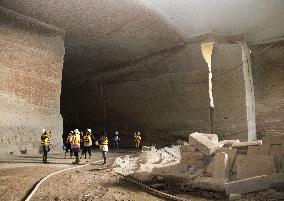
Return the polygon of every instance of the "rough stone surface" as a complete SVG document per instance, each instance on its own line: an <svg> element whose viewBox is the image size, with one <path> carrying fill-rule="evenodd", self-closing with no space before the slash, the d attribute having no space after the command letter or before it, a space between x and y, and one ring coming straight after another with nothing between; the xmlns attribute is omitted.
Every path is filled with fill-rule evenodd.
<svg viewBox="0 0 284 201"><path fill-rule="evenodd" d="M214 158L214 163L213 178L220 179L224 181L228 181L229 177L229 159L228 154L224 152L219 152L221 153L217 153Z"/></svg>
<svg viewBox="0 0 284 201"><path fill-rule="evenodd" d="M230 173L233 167L233 165L235 161L237 150L238 149L232 148L226 148L222 147L220 148L219 148L217 152L223 152L227 154L228 156L228 165L229 171Z"/></svg>
<svg viewBox="0 0 284 201"><path fill-rule="evenodd" d="M260 175L262 176L258 176L240 180L225 183L224 186L225 189L227 194L235 193L236 194L242 194L256 191L263 190L271 188L270 187L269 177L266 175Z"/></svg>
<svg viewBox="0 0 284 201"><path fill-rule="evenodd" d="M25 150L29 153L37 150L40 144L40 135L43 128L54 131L51 140L52 145L51 149L59 149L62 142L62 118L60 114L60 102L61 80L64 51L63 36L49 30L35 25L21 19L17 20L10 16L7 16L0 11L1 24L0 25L0 81L1 79L0 92L0 151L9 153L11 151L18 154L20 150Z"/></svg>
<svg viewBox="0 0 284 201"><path fill-rule="evenodd" d="M219 145L210 140L206 137L203 135L199 133L194 133L189 135L189 144L194 147L196 148L203 153L207 155L211 155L215 153Z"/></svg>
<svg viewBox="0 0 284 201"><path fill-rule="evenodd" d="M284 191L284 173L279 173L275 174L271 174L270 177L270 184L272 188L278 189Z"/></svg>
<svg viewBox="0 0 284 201"><path fill-rule="evenodd" d="M216 143L218 143L218 136L215 134L203 134L203 135L213 142Z"/></svg>
<svg viewBox="0 0 284 201"><path fill-rule="evenodd" d="M279 145L284 144L284 135L280 135L282 136L267 136L263 138L263 144L268 145Z"/></svg>
<svg viewBox="0 0 284 201"><path fill-rule="evenodd" d="M249 47L252 52L252 61L254 85L255 92L256 112L256 118L257 138L261 139L266 136L284 135L284 126L283 122L284 110L284 103L283 99L284 95L284 86L283 82L284 78L284 69L283 71L284 60L283 56L284 52L284 41L282 41Z"/></svg>
<svg viewBox="0 0 284 201"><path fill-rule="evenodd" d="M247 154L248 156L261 155L269 155L270 153L270 146L268 145L264 145L260 146L249 146L248 149Z"/></svg>
<svg viewBox="0 0 284 201"><path fill-rule="evenodd" d="M242 179L256 176L263 175L270 175L274 173L275 173L274 161L272 156L268 155L257 155L255 156L250 156L238 157L237 160L237 177L238 179Z"/></svg>

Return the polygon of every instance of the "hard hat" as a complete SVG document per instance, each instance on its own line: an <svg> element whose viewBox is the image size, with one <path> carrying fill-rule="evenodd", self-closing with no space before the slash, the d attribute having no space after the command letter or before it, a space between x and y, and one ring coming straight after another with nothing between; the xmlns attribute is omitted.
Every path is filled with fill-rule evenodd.
<svg viewBox="0 0 284 201"><path fill-rule="evenodd" d="M71 133L74 133L72 130Z"/></svg>
<svg viewBox="0 0 284 201"><path fill-rule="evenodd" d="M91 129L87 129L88 132L91 133Z"/></svg>
<svg viewBox="0 0 284 201"><path fill-rule="evenodd" d="M140 135L140 132L137 132L138 135Z"/></svg>
<svg viewBox="0 0 284 201"><path fill-rule="evenodd" d="M79 134L80 133L78 129L76 129L73 131L77 134Z"/></svg>
<svg viewBox="0 0 284 201"><path fill-rule="evenodd" d="M118 131L115 131L115 135L118 135L119 134Z"/></svg>
<svg viewBox="0 0 284 201"><path fill-rule="evenodd" d="M42 129L42 132L45 133L46 131L46 129Z"/></svg>

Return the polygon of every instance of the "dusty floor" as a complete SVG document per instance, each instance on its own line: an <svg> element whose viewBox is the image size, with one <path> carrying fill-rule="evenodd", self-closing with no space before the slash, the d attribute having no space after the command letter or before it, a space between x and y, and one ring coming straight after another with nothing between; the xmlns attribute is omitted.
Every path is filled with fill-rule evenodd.
<svg viewBox="0 0 284 201"><path fill-rule="evenodd" d="M45 201L54 200L58 201L62 200L76 200L85 201L89 200L120 201L150 201L163 200L148 194L142 191L136 186L127 182L114 172L112 170L110 160L109 165L104 166L99 163L74 170L64 172L50 178L45 182L43 183L35 194L32 200L36 201L41 200ZM43 177L58 170L74 167L75 166L71 164L74 159L64 159L63 154L52 154L49 158L50 163L45 165L41 163L41 155L22 155L16 156L12 155L6 156L0 155L0 201L15 200L22 200L26 194L37 181ZM189 196L189 193L178 193L178 196L197 201L204 201L209 199L194 196ZM87 159L82 160L82 164L93 162L101 159L101 153L95 152L91 160ZM245 200L258 200L260 199L253 199L258 195L258 198L262 198L261 193L256 195L253 195ZM118 156L110 153L108 157L113 158ZM267 200L278 200L276 199L264 199Z"/></svg>

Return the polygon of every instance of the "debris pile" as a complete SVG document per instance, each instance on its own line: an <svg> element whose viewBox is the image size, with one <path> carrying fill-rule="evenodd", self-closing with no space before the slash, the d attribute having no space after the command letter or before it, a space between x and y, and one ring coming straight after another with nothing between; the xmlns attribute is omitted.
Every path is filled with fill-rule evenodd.
<svg viewBox="0 0 284 201"><path fill-rule="evenodd" d="M272 136L266 137L262 140L243 142L239 140L228 140L218 141L218 136L214 134L193 133L189 135L189 143L177 142L184 145L173 146L157 150L155 147L143 147L141 154L133 157L126 156L121 158L117 158L114 163L114 170L122 174L127 175L131 174L134 177L144 182L150 182L157 177L160 181L172 183L185 183L195 189L224 192L232 198L236 198L243 194L256 191L268 189L272 187L278 190L284 190L284 136Z"/></svg>

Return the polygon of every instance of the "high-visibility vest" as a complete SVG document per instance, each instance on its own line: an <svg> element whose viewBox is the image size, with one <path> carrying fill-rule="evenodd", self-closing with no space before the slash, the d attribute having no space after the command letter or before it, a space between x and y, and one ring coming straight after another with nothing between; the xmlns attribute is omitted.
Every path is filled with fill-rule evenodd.
<svg viewBox="0 0 284 201"><path fill-rule="evenodd" d="M80 135L78 134L76 134L72 136L72 141L73 145L80 145Z"/></svg>
<svg viewBox="0 0 284 201"><path fill-rule="evenodd" d="M44 145L49 145L50 143L50 136L47 134L43 134L41 137L41 144Z"/></svg>
<svg viewBox="0 0 284 201"><path fill-rule="evenodd" d="M91 142L92 140L90 135L84 135L83 137L83 141L86 142Z"/></svg>
<svg viewBox="0 0 284 201"><path fill-rule="evenodd" d="M108 138L107 137L103 137L100 139L101 141L100 145L108 145Z"/></svg>
<svg viewBox="0 0 284 201"><path fill-rule="evenodd" d="M69 132L66 142L71 143L72 141L72 134L70 133Z"/></svg>
<svg viewBox="0 0 284 201"><path fill-rule="evenodd" d="M141 141L141 136L136 134L134 135L135 141Z"/></svg>

